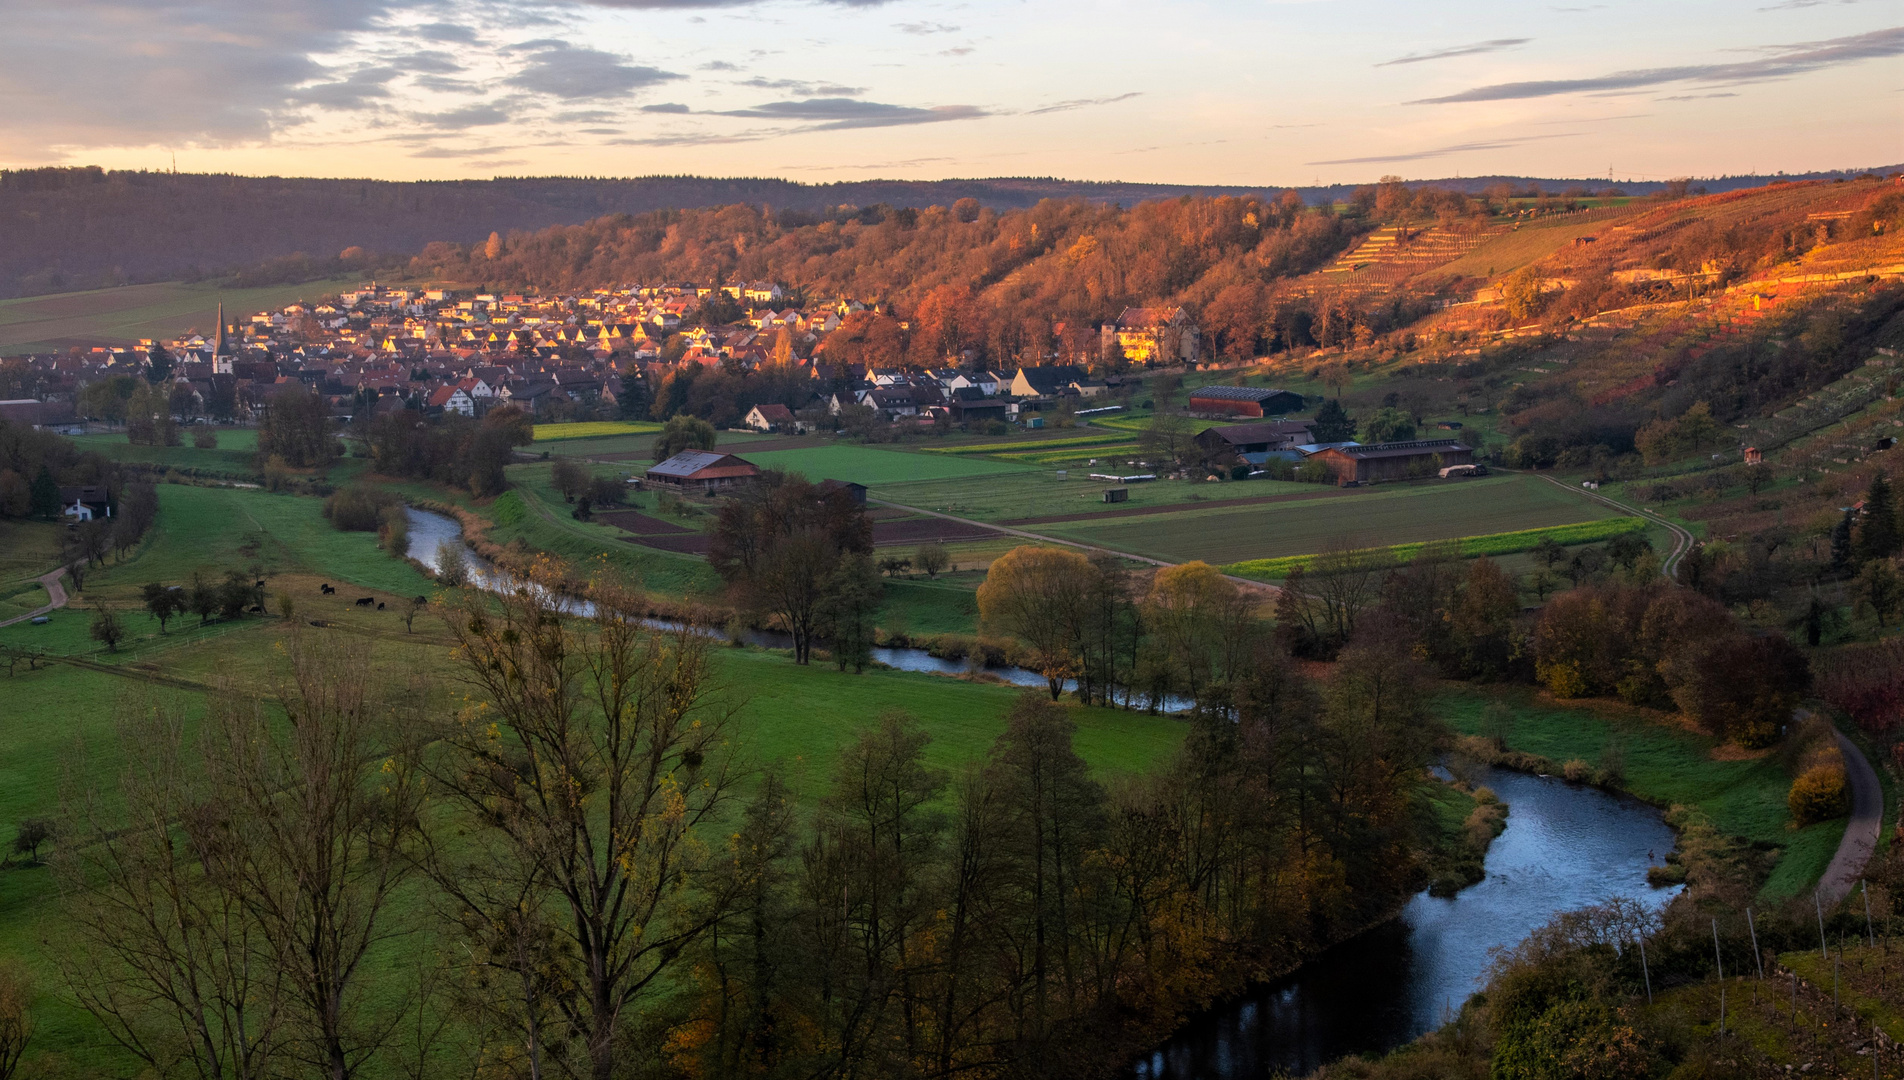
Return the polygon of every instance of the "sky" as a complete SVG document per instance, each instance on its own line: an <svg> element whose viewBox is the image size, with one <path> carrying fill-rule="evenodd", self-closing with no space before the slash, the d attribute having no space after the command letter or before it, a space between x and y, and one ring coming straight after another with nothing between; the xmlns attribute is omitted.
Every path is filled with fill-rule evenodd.
<svg viewBox="0 0 1904 1080"><path fill-rule="evenodd" d="M1877 166L1904 162L1904 0L1630 0L1497 3L1472 0L1258 0L1246 2L831 0L0 0L0 168L53 164L401 180L536 175L772 176L805 181L1021 176L1113 181L1261 186L1498 174L1629 180Z"/></svg>

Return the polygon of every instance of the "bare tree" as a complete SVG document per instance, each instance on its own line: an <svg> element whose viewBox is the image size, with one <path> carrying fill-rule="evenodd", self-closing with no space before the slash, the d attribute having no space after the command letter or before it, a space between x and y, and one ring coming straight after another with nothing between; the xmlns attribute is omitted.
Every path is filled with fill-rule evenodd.
<svg viewBox="0 0 1904 1080"><path fill-rule="evenodd" d="M108 814L97 790L76 772L68 784L67 815L78 834L54 853L76 947L55 951L63 974L79 1004L98 1019L110 1037L161 1076L188 1075L210 1080L265 1080L278 1074L285 1061L286 994L276 965L261 962L269 947L227 872L232 837L226 823L210 809L207 788L187 760L182 707L131 697L118 707L117 722L127 764L119 785L123 811Z"/></svg>
<svg viewBox="0 0 1904 1080"><path fill-rule="evenodd" d="M371 698L369 648L362 640L340 636L313 643L294 630L287 642L292 677L277 693L286 721L278 723L254 697L227 692L216 697L204 741L212 801L234 838L226 870L260 928L283 980L292 1019L290 1049L310 1067L333 1080L348 1080L388 1041L409 1010L387 999L370 1004L362 966L375 947L408 929L391 911L391 899L411 875L419 793L411 773L416 758L396 744L398 730L419 730L415 716L399 718Z"/></svg>
<svg viewBox="0 0 1904 1080"><path fill-rule="evenodd" d="M0 1080L10 1080L19 1073L19 1068L33 1033L33 1020L29 1007L32 986L24 974L9 966L0 968Z"/></svg>
<svg viewBox="0 0 1904 1080"><path fill-rule="evenodd" d="M440 730L440 749L429 756L432 789L464 812L469 835L429 853L428 865L469 934L472 954L493 987L491 1003L527 1045L525 1071L540 1078L555 1051L571 1048L586 1056L589 1074L601 1080L618 1074L624 1023L633 1004L660 985L691 945L724 917L728 901L701 891L706 853L690 835L727 801L730 776L721 751L726 714L716 699L706 638L691 632L658 633L643 626L643 600L615 583L597 580L589 589L594 619L566 619L560 609L564 568L542 563L524 587L500 599L467 599L447 616L467 680L480 701Z"/></svg>

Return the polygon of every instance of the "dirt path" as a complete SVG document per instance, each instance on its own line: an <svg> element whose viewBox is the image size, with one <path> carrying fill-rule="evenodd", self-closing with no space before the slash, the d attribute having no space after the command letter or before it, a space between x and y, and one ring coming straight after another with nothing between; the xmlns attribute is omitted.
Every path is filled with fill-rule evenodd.
<svg viewBox="0 0 1904 1080"><path fill-rule="evenodd" d="M65 605L69 601L60 579L67 573L67 567L61 567L38 578L41 584L46 589L50 602L46 605L30 612L0 622L0 628L46 614Z"/></svg>
<svg viewBox="0 0 1904 1080"><path fill-rule="evenodd" d="M1661 562L1661 574L1669 579L1673 579L1679 563L1695 543L1695 538L1688 530L1653 512L1626 504L1594 492L1568 485L1550 476L1540 477L1565 490L1666 528L1674 536L1674 548Z"/></svg>
<svg viewBox="0 0 1904 1080"><path fill-rule="evenodd" d="M1842 842L1817 886L1818 896L1825 906L1833 906L1849 895L1857 885L1867 863L1874 853L1880 837L1883 802L1882 790L1874 768L1853 743L1842 732L1833 732L1845 760L1847 780L1851 797L1851 813Z"/></svg>

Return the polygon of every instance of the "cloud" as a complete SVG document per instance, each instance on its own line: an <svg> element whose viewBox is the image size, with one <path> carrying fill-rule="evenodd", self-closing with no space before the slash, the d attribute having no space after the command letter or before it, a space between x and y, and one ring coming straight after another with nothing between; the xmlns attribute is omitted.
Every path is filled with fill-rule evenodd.
<svg viewBox="0 0 1904 1080"><path fill-rule="evenodd" d="M781 120L814 121L815 125L807 130L821 131L923 124L984 117L990 114L976 106L958 105L921 108L862 101L849 98L820 98L800 101L773 102L750 109L727 111L718 115Z"/></svg>
<svg viewBox="0 0 1904 1080"><path fill-rule="evenodd" d="M738 84L756 89L782 91L800 97L853 97L866 92L866 88L823 83L817 84L795 79L768 79L761 77L753 77Z"/></svg>
<svg viewBox="0 0 1904 1080"><path fill-rule="evenodd" d="M959 46L940 51L942 52L938 55L951 56L962 56L970 54L977 50L971 46Z"/></svg>
<svg viewBox="0 0 1904 1080"><path fill-rule="evenodd" d="M225 145L269 138L273 131L295 122L306 100L347 109L371 100L382 83L344 80L337 86L334 71L311 56L336 52L361 34L383 25L396 0L328 0L322 3L262 2L258 0L89 0L5 4L6 63L0 66L0 100L6 103L0 126L0 153L19 159L44 159L51 148L76 146Z"/></svg>
<svg viewBox="0 0 1904 1080"><path fill-rule="evenodd" d="M619 96L638 89L686 77L654 67L629 64L619 55L550 39L518 45L517 50L534 50L534 55L523 69L505 80L509 85L531 92L571 100L581 100Z"/></svg>
<svg viewBox="0 0 1904 1080"><path fill-rule="evenodd" d="M427 159L446 159L471 158L514 150L517 147L486 147L466 148L431 146L411 153L409 157Z"/></svg>
<svg viewBox="0 0 1904 1080"><path fill-rule="evenodd" d="M1713 93L1664 96L1655 100L1661 101L1681 101L1717 98L1732 98L1740 96L1734 92L1717 92Z"/></svg>
<svg viewBox="0 0 1904 1080"><path fill-rule="evenodd" d="M928 35L936 33L942 33L957 32L961 27L941 23L919 22L904 23L894 24L896 29L908 34L919 35Z"/></svg>
<svg viewBox="0 0 1904 1080"><path fill-rule="evenodd" d="M1026 115L1039 115L1073 110L1093 106L1119 102L1141 96L1143 91L1124 93L1116 96L1088 99L1077 99L1060 102L1028 110Z"/></svg>
<svg viewBox="0 0 1904 1080"><path fill-rule="evenodd" d="M658 103L641 106L640 111L646 113L675 114L685 114L691 111L688 105L678 103Z"/></svg>
<svg viewBox="0 0 1904 1080"><path fill-rule="evenodd" d="M442 93L470 93L481 89L477 83L466 80L433 75L423 75L413 80L413 85L419 88Z"/></svg>
<svg viewBox="0 0 1904 1080"><path fill-rule="evenodd" d="M390 60L392 64L412 73L442 75L456 74L466 69L448 53L427 50Z"/></svg>
<svg viewBox="0 0 1904 1080"><path fill-rule="evenodd" d="M1532 38L1495 39L1420 53L1414 53L1376 64L1375 67L1396 66L1494 52L1517 47L1532 42Z"/></svg>
<svg viewBox="0 0 1904 1080"><path fill-rule="evenodd" d="M649 10L690 10L749 6L758 0L582 0L582 2L594 6L624 9ZM847 7L874 7L883 5L888 0L821 0L828 4Z"/></svg>
<svg viewBox="0 0 1904 1080"><path fill-rule="evenodd" d="M736 72L742 70L739 66L727 61L716 60L700 65L698 70L707 71Z"/></svg>
<svg viewBox="0 0 1904 1080"><path fill-rule="evenodd" d="M1311 166L1397 163L1421 160L1461 153L1506 149L1530 142L1552 139L1574 137L1580 133L1555 134L1507 138L1493 141L1471 142L1412 152L1394 154L1305 162Z"/></svg>
<svg viewBox="0 0 1904 1080"><path fill-rule="evenodd" d="M418 115L416 119L437 128L447 130L462 130L504 123L510 119L510 114L494 104L482 103L439 113Z"/></svg>
<svg viewBox="0 0 1904 1080"><path fill-rule="evenodd" d="M475 31L463 26L438 22L415 27L410 32L427 40L440 42L470 44L479 40Z"/></svg>
<svg viewBox="0 0 1904 1080"><path fill-rule="evenodd" d="M1433 104L1525 99L1583 92L1628 90L1677 82L1690 82L1729 85L1776 80L1844 64L1904 54L1904 26L1821 41L1768 47L1772 55L1740 62L1629 70L1590 78L1492 84L1445 96L1422 99L1411 104Z"/></svg>
<svg viewBox="0 0 1904 1080"><path fill-rule="evenodd" d="M366 108L375 102L388 99L391 95L387 85L401 73L392 67L374 67L360 70L343 79L297 88L288 96L292 102L335 110L354 110Z"/></svg>

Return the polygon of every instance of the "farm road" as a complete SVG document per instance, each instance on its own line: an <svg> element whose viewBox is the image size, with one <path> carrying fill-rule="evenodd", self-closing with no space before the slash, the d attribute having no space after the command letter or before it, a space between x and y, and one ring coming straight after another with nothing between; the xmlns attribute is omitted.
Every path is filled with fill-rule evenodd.
<svg viewBox="0 0 1904 1080"><path fill-rule="evenodd" d="M1090 545L1015 528L869 498L868 504L885 506L942 519L978 529L1086 551L1107 551L1115 555L1163 568L1179 565L1168 561ZM1272 599L1281 595L1281 587L1245 578L1224 575L1231 582L1265 594Z"/></svg>
<svg viewBox="0 0 1904 1080"><path fill-rule="evenodd" d="M1835 740L1845 759L1847 780L1851 797L1851 814L1841 843L1820 881L1817 890L1820 900L1827 906L1835 905L1849 895L1862 874L1879 841L1883 808L1883 794L1875 770L1854 744L1842 733L1834 730Z"/></svg>
<svg viewBox="0 0 1904 1080"><path fill-rule="evenodd" d="M69 600L60 580L68 569L63 566L40 577L39 581L47 591L50 603L30 612L0 622L0 628L42 615L64 606Z"/></svg>
<svg viewBox="0 0 1904 1080"><path fill-rule="evenodd" d="M1565 490L1666 528L1674 538L1674 548L1661 563L1661 573L1670 580L1674 579L1678 564L1693 546L1695 539L1688 530L1651 511L1628 505L1597 493L1568 485L1550 476L1541 476L1545 480Z"/></svg>

